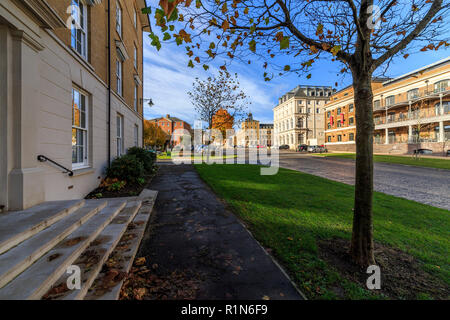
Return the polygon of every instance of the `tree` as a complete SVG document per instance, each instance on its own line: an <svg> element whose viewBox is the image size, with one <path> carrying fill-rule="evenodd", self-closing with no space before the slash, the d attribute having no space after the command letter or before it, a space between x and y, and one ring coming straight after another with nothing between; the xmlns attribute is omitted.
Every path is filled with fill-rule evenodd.
<svg viewBox="0 0 450 320"><path fill-rule="evenodd" d="M227 130L232 130L235 123L234 121L234 117L231 116L226 109L219 109L215 114L213 117L212 122L212 128L215 129L219 130L222 134L223 137L226 137L226 134Z"/></svg>
<svg viewBox="0 0 450 320"><path fill-rule="evenodd" d="M188 94L200 119L208 123L208 129L212 129L214 124L217 128L226 124L217 121L228 121L230 118L236 121L245 115L246 107L249 103L246 94L239 88L240 84L235 73L233 77L226 71L219 71L218 76L210 76L205 80L201 80L197 78L193 84L193 89ZM226 112L228 117L217 117L219 112Z"/></svg>
<svg viewBox="0 0 450 320"><path fill-rule="evenodd" d="M169 140L169 136L158 126L149 120L144 120L144 128L143 132L144 138L144 146L159 147L163 147L166 141Z"/></svg>
<svg viewBox="0 0 450 320"><path fill-rule="evenodd" d="M164 34L164 40L174 39L178 45L185 43L188 56L194 59L189 61L189 67L202 63L206 70L210 60L224 56L251 64L250 54L263 62L265 80L270 81L274 75L268 71L269 64L273 70L283 74L287 72L308 73L307 78L311 78L310 69L316 61L326 57L341 64L341 73L351 72L354 92L356 119L356 151L355 192L352 236L350 253L353 261L361 266L374 265L372 213L373 179L373 96L371 84L372 76L376 70L386 70L393 58L400 55L407 59L409 52L419 49L423 52L449 46L447 29L450 3L440 0L234 0L160 0L161 8L155 11L156 22ZM151 36L153 45L161 47L159 38L154 32ZM284 56L289 57L291 63L286 65L279 58ZM226 70L228 62L220 68Z"/></svg>

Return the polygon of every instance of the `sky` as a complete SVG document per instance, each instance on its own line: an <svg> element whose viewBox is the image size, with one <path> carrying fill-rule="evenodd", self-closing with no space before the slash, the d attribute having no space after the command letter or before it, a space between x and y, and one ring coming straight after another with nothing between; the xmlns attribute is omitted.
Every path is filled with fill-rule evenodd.
<svg viewBox="0 0 450 320"><path fill-rule="evenodd" d="M186 54L184 45L178 46L173 43L163 43L160 52L153 47L147 33L144 33L144 98L152 99L154 106L144 105L144 118L149 119L164 116L168 114L182 119L193 125L198 118L187 94L196 78L205 79L210 75L217 71L219 66L224 63L220 59L207 71L200 67L191 68L187 66L189 58ZM236 61L227 70L237 73L241 84L241 88L247 95L251 103L248 107L254 118L262 123L273 123L273 109L277 104L278 98L299 85L319 85L332 86L338 90L351 84L351 79L349 75L344 77L336 75L342 67L341 63L325 60L316 63L312 70L310 79L306 79L306 74L300 77L295 74L291 74L276 78L269 82L265 82L262 75L264 71L262 63L243 64ZM429 51L412 54L406 59L400 57L394 60L385 76L396 77L450 56L450 49L442 49L438 51ZM338 81L338 87L334 86Z"/></svg>

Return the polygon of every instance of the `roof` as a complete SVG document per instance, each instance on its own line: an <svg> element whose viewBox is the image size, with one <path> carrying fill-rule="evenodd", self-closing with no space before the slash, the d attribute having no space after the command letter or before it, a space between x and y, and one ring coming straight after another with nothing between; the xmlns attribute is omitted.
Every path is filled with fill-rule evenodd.
<svg viewBox="0 0 450 320"><path fill-rule="evenodd" d="M383 85L384 86L388 85L406 78L418 73L422 72L426 70L435 68L440 66L444 64L450 63L450 56L448 57L440 60L434 63L430 64L418 69L412 71L395 78L389 80L384 82Z"/></svg>

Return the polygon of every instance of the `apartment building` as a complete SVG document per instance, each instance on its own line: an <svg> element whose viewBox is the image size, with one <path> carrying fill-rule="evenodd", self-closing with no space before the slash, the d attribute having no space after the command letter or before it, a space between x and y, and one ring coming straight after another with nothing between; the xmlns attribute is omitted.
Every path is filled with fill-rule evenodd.
<svg viewBox="0 0 450 320"><path fill-rule="evenodd" d="M143 92L142 86L143 72L143 31L149 31L149 17L141 13L141 8L145 7L145 0L1 0L0 5L0 147L0 205L3 209L24 209L45 201L82 198L98 185L110 160L126 152L130 146L142 146Z"/></svg>
<svg viewBox="0 0 450 320"><path fill-rule="evenodd" d="M270 147L273 145L273 141L272 139L273 135L273 131L274 125L272 124L260 124L259 127L260 145Z"/></svg>
<svg viewBox="0 0 450 320"><path fill-rule="evenodd" d="M171 117L169 113L166 116L149 120L149 121L162 129L168 136L167 144L173 147L177 145L181 142L181 139L184 134L184 130L191 132L191 128L190 124L181 119L175 117Z"/></svg>
<svg viewBox="0 0 450 320"><path fill-rule="evenodd" d="M323 145L325 141L324 132L324 112L325 104L329 99L335 90L328 86L316 86L300 85L295 88L284 95L280 98L277 106L273 108L274 116L274 145L289 145L290 149L295 149L299 144L318 145Z"/></svg>
<svg viewBox="0 0 450 320"><path fill-rule="evenodd" d="M393 79L373 79L372 86L374 97L374 153L392 153L405 154L410 153L419 148L431 149L436 154L444 153L449 147L445 145L449 141L450 135L450 57ZM353 95L353 87L347 87L333 95L326 107L325 124L326 145L328 150L335 151L355 151L356 124Z"/></svg>
<svg viewBox="0 0 450 320"><path fill-rule="evenodd" d="M254 119L252 113L249 113L246 119L241 123L241 127L239 131L238 131L236 135L237 145L247 147L256 147L259 143L260 135L259 137L260 132L259 129L260 125L259 121Z"/></svg>

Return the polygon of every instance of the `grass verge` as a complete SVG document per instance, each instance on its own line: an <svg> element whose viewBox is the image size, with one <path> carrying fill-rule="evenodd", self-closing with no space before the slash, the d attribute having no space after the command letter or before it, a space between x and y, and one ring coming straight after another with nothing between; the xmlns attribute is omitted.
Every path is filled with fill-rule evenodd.
<svg viewBox="0 0 450 320"><path fill-rule="evenodd" d="M269 248L277 258L286 268L299 287L310 299L368 299L384 297L369 291L356 282L347 279L333 266L320 258L320 242L335 238L348 240L351 236L352 215L354 187L300 172L280 168L279 173L273 176L261 176L258 165L211 165L201 164L195 166L201 178L209 184L216 193L230 205L233 210L247 225L254 235L265 247ZM450 242L449 238L450 222L449 211L381 193L374 192L374 238L377 243L401 250L416 259L425 273L430 275L446 286L450 285ZM414 292L413 298L430 297L430 292Z"/></svg>
<svg viewBox="0 0 450 320"><path fill-rule="evenodd" d="M403 156L381 155L374 155L374 162L382 162L399 164L417 166L444 169L450 170L450 159L436 159L425 157L414 158L413 156ZM315 156L328 157L333 157L351 159L355 159L356 155L353 153L329 153L327 154L314 154Z"/></svg>

